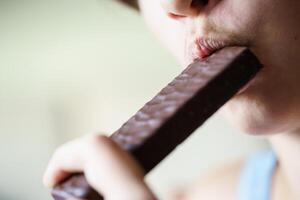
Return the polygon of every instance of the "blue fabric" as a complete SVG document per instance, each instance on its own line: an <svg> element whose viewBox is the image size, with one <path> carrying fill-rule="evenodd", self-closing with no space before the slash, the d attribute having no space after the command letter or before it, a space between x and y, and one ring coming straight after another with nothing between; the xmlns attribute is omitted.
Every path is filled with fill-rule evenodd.
<svg viewBox="0 0 300 200"><path fill-rule="evenodd" d="M271 151L267 151L265 152L261 152L251 156L242 172L240 182L238 194L238 200L270 200L270 191L272 183L272 177L277 161L276 155Z"/></svg>

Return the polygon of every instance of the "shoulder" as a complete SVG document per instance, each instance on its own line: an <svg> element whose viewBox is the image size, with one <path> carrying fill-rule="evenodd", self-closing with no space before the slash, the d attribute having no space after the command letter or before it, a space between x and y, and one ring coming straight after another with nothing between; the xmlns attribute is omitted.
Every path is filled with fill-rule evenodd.
<svg viewBox="0 0 300 200"><path fill-rule="evenodd" d="M240 175L245 163L245 159L241 159L222 166L209 172L204 175L199 177L199 180L197 180L187 189L181 195L177 195L181 198L174 198L171 200L200 200L204 199L215 200L236 200L237 189L239 184Z"/></svg>

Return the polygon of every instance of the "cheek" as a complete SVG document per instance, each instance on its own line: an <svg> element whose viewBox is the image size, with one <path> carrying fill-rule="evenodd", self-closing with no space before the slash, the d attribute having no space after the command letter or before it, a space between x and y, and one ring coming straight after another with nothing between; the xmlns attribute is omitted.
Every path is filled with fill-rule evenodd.
<svg viewBox="0 0 300 200"><path fill-rule="evenodd" d="M232 124L243 132L250 134L259 135L264 135L285 132L289 131L293 129L299 128L299 119L300 115L299 111L299 93L291 90L290 92L294 94L293 98L286 90L276 87L277 83L273 88L262 88L261 86L259 90L253 89L241 95L234 98L225 105L222 109L223 113Z"/></svg>
<svg viewBox="0 0 300 200"><path fill-rule="evenodd" d="M184 37L184 32L185 34L184 28L180 22L170 19L166 14L162 8L159 0L140 0L139 4L140 6L141 13L144 18L146 23L149 28L154 34L157 39L177 58L180 63L184 63L184 44L185 46Z"/></svg>
<svg viewBox="0 0 300 200"><path fill-rule="evenodd" d="M233 38L237 38L243 41L251 41L255 40L254 36L258 38L260 28L262 24L264 24L263 18L265 7L265 3L262 2L262 0L254 0L250 1L240 0L223 0L210 12L208 17L209 23L215 31L222 35L226 34Z"/></svg>

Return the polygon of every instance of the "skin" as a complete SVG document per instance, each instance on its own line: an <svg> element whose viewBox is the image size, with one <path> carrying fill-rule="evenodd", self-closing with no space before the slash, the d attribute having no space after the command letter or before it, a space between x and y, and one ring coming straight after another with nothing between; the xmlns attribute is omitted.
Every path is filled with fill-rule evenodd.
<svg viewBox="0 0 300 200"><path fill-rule="evenodd" d="M256 55L265 67L249 86L236 96L223 107L222 111L228 120L238 129L247 134L262 135L269 140L278 157L278 163L273 177L272 192L272 200L300 199L299 187L300 183L300 153L300 66L300 38L300 0L210 0L204 5L200 1L184 0L139 0L139 10L149 27L165 47L173 53L180 63L184 66L195 58L202 58L202 53L198 52L195 43L200 38L213 41L221 46L234 45L248 46ZM45 173L44 180L45 185L53 186L72 172L84 171L91 185L109 200L120 199L116 194L122 195L122 199L155 199L154 195L143 181L143 173L140 168L127 153L122 151L107 138L103 136L89 136L65 144L55 152ZM240 170L243 166L244 161L238 161L233 164L212 172L189 188L185 188L182 193L174 193L169 199L182 199L186 200L197 199L234 199Z"/></svg>

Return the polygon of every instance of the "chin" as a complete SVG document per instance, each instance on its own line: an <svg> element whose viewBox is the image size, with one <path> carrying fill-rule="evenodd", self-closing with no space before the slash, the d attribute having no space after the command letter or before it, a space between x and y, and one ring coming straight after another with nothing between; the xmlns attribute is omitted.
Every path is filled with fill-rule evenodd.
<svg viewBox="0 0 300 200"><path fill-rule="evenodd" d="M258 101L241 96L237 96L228 102L221 110L224 115L235 128L242 132L250 135L261 136L268 136L273 134L280 133L287 131L287 129L291 127L290 124L286 122L286 118L275 114L272 109L269 108L263 104Z"/></svg>

